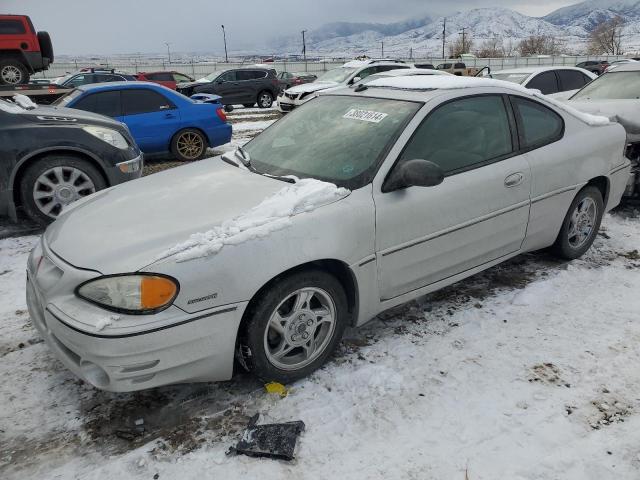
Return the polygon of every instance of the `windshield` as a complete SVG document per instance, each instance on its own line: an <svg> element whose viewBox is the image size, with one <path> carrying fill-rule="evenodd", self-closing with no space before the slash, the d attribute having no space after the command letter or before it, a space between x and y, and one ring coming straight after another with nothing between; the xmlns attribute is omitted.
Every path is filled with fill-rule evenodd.
<svg viewBox="0 0 640 480"><path fill-rule="evenodd" d="M52 103L52 106L66 107L72 100L76 98L82 94L81 90L76 89L74 90L68 94L56 100Z"/></svg>
<svg viewBox="0 0 640 480"><path fill-rule="evenodd" d="M640 71L618 72L613 71L604 74L585 86L585 87L574 95L571 99L636 99L640 98Z"/></svg>
<svg viewBox="0 0 640 480"><path fill-rule="evenodd" d="M530 76L530 73L492 73L491 76L492 79L507 81L514 83L521 84Z"/></svg>
<svg viewBox="0 0 640 480"><path fill-rule="evenodd" d="M215 71L211 73L206 76L199 79L198 82L206 82L204 81L210 82L214 80L220 75L225 72L224 71L224 70L220 71Z"/></svg>
<svg viewBox="0 0 640 480"><path fill-rule="evenodd" d="M374 98L342 96L326 96L317 98L290 113L255 138L244 147L250 158L253 166L260 172L276 175L292 175L302 178L315 178L353 189L360 188L371 181L384 155L408 122L420 107L421 103Z"/></svg>
<svg viewBox="0 0 640 480"><path fill-rule="evenodd" d="M357 68L348 68L340 67L328 71L318 77L317 81L322 82L332 82L341 83L347 80L352 74L356 72Z"/></svg>

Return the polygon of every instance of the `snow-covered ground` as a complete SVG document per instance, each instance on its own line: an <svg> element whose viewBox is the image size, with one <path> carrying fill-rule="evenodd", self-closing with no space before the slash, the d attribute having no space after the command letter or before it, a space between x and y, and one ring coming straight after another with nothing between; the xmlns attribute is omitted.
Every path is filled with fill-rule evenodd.
<svg viewBox="0 0 640 480"><path fill-rule="evenodd" d="M349 331L333 361L309 378L295 383L286 398L265 393L263 385L249 375L239 375L230 382L167 387L133 394L113 394L92 389L66 370L48 350L30 324L24 298L26 256L38 237L29 236L0 239L0 479L198 479L202 478L399 479L584 479L640 479L640 215L631 208L607 216L593 249L583 259L569 263L557 261L545 253L528 254L455 285L385 313L362 328ZM292 463L224 454L238 439L249 417L258 411L266 423L301 419L307 424Z"/></svg>

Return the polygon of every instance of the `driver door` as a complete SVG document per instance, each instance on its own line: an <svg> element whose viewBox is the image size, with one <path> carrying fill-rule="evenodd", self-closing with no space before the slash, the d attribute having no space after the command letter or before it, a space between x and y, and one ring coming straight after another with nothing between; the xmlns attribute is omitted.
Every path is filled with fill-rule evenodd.
<svg viewBox="0 0 640 480"><path fill-rule="evenodd" d="M376 208L376 248L380 297L385 301L448 278L518 251L524 241L529 215L531 174L527 159L517 153L511 114L503 95L480 95L460 98L442 104L434 109L416 130L404 149L395 167L399 167L404 161L419 159L429 160L439 165L445 173L444 183L431 187L411 187L386 193L378 192L374 197Z"/></svg>

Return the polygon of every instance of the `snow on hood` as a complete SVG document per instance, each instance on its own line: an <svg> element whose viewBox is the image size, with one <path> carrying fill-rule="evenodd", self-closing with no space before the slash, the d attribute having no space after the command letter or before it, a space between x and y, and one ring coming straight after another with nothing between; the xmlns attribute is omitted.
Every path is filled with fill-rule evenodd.
<svg viewBox="0 0 640 480"><path fill-rule="evenodd" d="M0 99L0 111L4 111L3 112L16 114L23 113L25 110L20 106L10 102Z"/></svg>
<svg viewBox="0 0 640 480"><path fill-rule="evenodd" d="M592 115L578 110L568 105L543 94L538 90L528 89L520 85L510 82L500 80L474 77L450 76L423 76L389 77L369 82L366 87L382 87L413 90L445 90L490 87L498 87L539 98L572 115L591 126L603 126L611 123L608 117Z"/></svg>
<svg viewBox="0 0 640 480"><path fill-rule="evenodd" d="M566 104L586 114L589 114L608 117L612 121L620 124L625 128L629 141L634 142L640 141L640 100L629 99L591 100L569 100Z"/></svg>
<svg viewBox="0 0 640 480"><path fill-rule="evenodd" d="M340 188L333 184L313 179L303 179L276 192L251 209L231 220L225 222L203 233L192 234L188 240L171 248L159 256L158 260L176 255L176 261L181 262L216 254L226 245L237 245L253 239L266 237L272 232L288 227L291 223L290 217L302 213L312 211L319 207L346 197L351 192L344 188Z"/></svg>
<svg viewBox="0 0 640 480"><path fill-rule="evenodd" d="M339 86L340 84L333 82L316 82L304 84L292 87L286 90L286 92L294 94L299 93L310 93L322 90Z"/></svg>
<svg viewBox="0 0 640 480"><path fill-rule="evenodd" d="M351 61L346 63L341 67L346 68L359 68L367 65L371 62L364 60L353 60Z"/></svg>
<svg viewBox="0 0 640 480"><path fill-rule="evenodd" d="M25 109L32 109L37 108L37 105L28 97L22 94L17 94L13 96L14 102L20 106Z"/></svg>

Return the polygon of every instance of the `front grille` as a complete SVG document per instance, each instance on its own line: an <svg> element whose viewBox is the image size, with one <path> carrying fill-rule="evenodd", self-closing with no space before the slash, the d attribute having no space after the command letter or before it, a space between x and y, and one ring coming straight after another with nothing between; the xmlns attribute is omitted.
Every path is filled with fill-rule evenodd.
<svg viewBox="0 0 640 480"><path fill-rule="evenodd" d="M282 103L280 103L280 107L282 110L283 111L292 111L294 108L294 106L290 104Z"/></svg>

